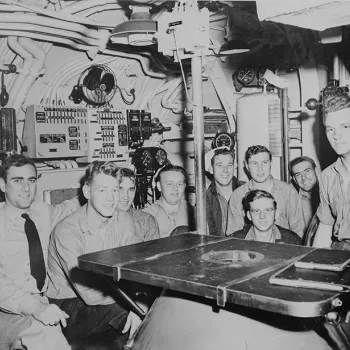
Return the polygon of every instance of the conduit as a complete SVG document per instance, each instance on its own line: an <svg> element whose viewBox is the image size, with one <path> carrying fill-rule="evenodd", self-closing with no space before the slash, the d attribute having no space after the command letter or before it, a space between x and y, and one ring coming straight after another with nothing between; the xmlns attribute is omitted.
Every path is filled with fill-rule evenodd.
<svg viewBox="0 0 350 350"><path fill-rule="evenodd" d="M17 96L12 107L16 110L17 121L25 120L20 118L19 113L22 106L26 98L28 92L35 81L40 75L44 73L44 66L46 55L44 51L33 40L26 38L19 38L18 43L28 52L32 55L34 59L29 74L25 79Z"/></svg>
<svg viewBox="0 0 350 350"><path fill-rule="evenodd" d="M22 86L26 76L28 76L33 62L33 56L28 52L18 43L18 37L8 36L7 41L9 48L23 59L22 67L18 68L18 76L15 82L13 87L10 92L10 97L8 105L12 107L16 98L17 98L18 93Z"/></svg>
<svg viewBox="0 0 350 350"><path fill-rule="evenodd" d="M79 44L71 40L57 37L53 37L40 34L16 30L12 31L13 30L0 30L0 36L13 36L30 38L45 41L51 41L57 43L64 44L76 49L84 51L90 52L94 51L92 47L87 45Z"/></svg>
<svg viewBox="0 0 350 350"><path fill-rule="evenodd" d="M84 17L73 15L67 14L62 12L46 10L38 7L33 7L11 0L2 0L8 3L16 5L19 7L16 12L22 12L22 8L24 8L34 12L35 13L52 18L55 18L63 21L82 24L98 28L102 28L111 29L113 28L113 26L103 23L93 21Z"/></svg>
<svg viewBox="0 0 350 350"><path fill-rule="evenodd" d="M116 56L131 59L138 60L145 74L151 77L159 79L163 79L167 77L167 75L166 74L154 72L149 69L146 64L144 59L140 56L139 55L115 51L107 49L102 52L107 55Z"/></svg>

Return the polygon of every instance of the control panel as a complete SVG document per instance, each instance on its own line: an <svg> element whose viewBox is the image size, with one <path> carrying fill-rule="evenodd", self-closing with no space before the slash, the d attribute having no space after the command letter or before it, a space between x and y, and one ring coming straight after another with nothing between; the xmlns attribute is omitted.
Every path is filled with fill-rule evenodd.
<svg viewBox="0 0 350 350"><path fill-rule="evenodd" d="M62 108L46 106L32 105L27 107L23 135L23 143L25 147L25 154L30 157L35 159L50 158L79 157L87 156L87 142L88 136L87 113L87 108Z"/></svg>
<svg viewBox="0 0 350 350"><path fill-rule="evenodd" d="M78 158L83 162L90 162L94 160L128 161L129 157L128 150L128 130L126 112L121 110L97 108L62 108L46 106L31 105L27 108L23 136L23 143L25 147L25 154L30 157L36 159L65 158Z"/></svg>
<svg viewBox="0 0 350 350"><path fill-rule="evenodd" d="M97 160L128 161L129 157L128 148L128 138L127 121L125 111L110 109L97 109L89 108L87 111L88 137L88 152L87 161L89 162Z"/></svg>
<svg viewBox="0 0 350 350"><path fill-rule="evenodd" d="M76 158L80 162L90 162L96 160L105 160L125 162L130 162L130 150L135 150L143 145L144 141L150 139L152 133L159 133L165 130L161 123L154 123L150 112L143 110L119 110L111 108L102 108L80 107L76 108L36 105L32 105L27 107L23 135L24 154L34 159L49 159Z"/></svg>

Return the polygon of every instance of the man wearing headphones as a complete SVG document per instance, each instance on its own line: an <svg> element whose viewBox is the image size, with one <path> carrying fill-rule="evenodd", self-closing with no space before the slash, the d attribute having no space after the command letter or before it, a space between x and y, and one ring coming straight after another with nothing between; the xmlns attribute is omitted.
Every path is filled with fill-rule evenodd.
<svg viewBox="0 0 350 350"><path fill-rule="evenodd" d="M155 179L155 183L158 189L161 193L161 197L151 205L143 209L143 211L152 215L155 217L158 223L160 232L160 237L166 237L170 235L174 229L180 226L188 226L189 230L193 229L194 223L194 216L192 207L190 207L185 199L186 177L185 171L182 167L170 164L162 168L161 169Z"/></svg>

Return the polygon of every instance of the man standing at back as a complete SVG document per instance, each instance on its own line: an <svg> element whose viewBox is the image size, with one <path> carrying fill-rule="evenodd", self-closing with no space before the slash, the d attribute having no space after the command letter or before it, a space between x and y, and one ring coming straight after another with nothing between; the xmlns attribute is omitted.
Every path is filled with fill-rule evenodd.
<svg viewBox="0 0 350 350"><path fill-rule="evenodd" d="M60 323L65 328L68 315L55 305L49 304L48 299L42 296L47 287L46 268L47 254L50 234L52 229L59 220L76 210L80 206L77 201L67 201L55 207L35 200L37 188L37 170L35 164L28 158L22 155L12 155L3 161L1 170L0 187L5 196L5 202L0 204L0 344L0 350L25 349L31 350L44 349L71 349L61 331Z"/></svg>
<svg viewBox="0 0 350 350"><path fill-rule="evenodd" d="M317 247L321 247L345 250L350 250L350 146L350 98L348 94L344 93L327 99L323 109L323 120L326 131L327 138L330 144L339 157L336 162L329 166L321 173L319 182L320 192L320 204L317 211L317 215L320 221L314 240L313 245Z"/></svg>
<svg viewBox="0 0 350 350"><path fill-rule="evenodd" d="M318 177L320 173L313 159L306 156L301 156L293 159L289 164L289 171L301 200L303 214L305 225L305 229L304 244L309 246L311 245L318 226L319 222L315 214L317 210L320 201L319 198L319 192Z"/></svg>
<svg viewBox="0 0 350 350"><path fill-rule="evenodd" d="M135 227L131 215L123 210L118 210L120 175L118 168L113 162L94 161L87 167L83 192L88 202L77 211L59 222L52 233L49 247L48 262L48 273L50 278L47 295L52 302L71 315L63 332L69 341L79 341L89 337L105 333L112 334L117 342L122 333L127 331L131 322L131 333L134 332L139 321L134 313L130 313L117 303L106 281L96 274L81 270L77 267L79 255L141 242L135 233Z"/></svg>
<svg viewBox="0 0 350 350"><path fill-rule="evenodd" d="M300 199L296 191L293 186L273 178L271 175L271 165L272 157L271 153L265 146L255 145L248 148L245 155L245 166L249 173L251 178L249 182L241 186L232 193L229 203L230 208L233 215L233 221L228 223L228 228L227 233L229 234L242 229L245 224L245 214L242 202L244 197L248 191L257 189L266 191L272 194L276 201L279 209L279 215L276 219L276 224L282 227L290 230L298 234L302 239L305 227Z"/></svg>
<svg viewBox="0 0 350 350"><path fill-rule="evenodd" d="M119 189L120 187L120 198L118 204L118 209L124 210L132 215L136 230L136 233L139 237L141 241L146 241L155 239L160 238L158 224L156 220L152 215L142 211L143 210L137 210L132 207L136 192L136 178L135 173L131 170L127 168L121 168L119 171L121 175Z"/></svg>
<svg viewBox="0 0 350 350"><path fill-rule="evenodd" d="M233 191L243 184L234 175L234 153L226 147L222 148L218 148L208 152L206 156L206 160L207 162L206 167L213 177L211 183L206 192L206 203L207 221L210 235L225 236L227 227L228 216L232 215L228 205L228 202Z"/></svg>

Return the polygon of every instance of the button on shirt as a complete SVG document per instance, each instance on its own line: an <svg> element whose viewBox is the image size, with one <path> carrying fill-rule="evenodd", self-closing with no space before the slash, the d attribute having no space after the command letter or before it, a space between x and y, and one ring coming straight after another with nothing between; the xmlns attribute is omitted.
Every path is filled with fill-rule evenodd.
<svg viewBox="0 0 350 350"><path fill-rule="evenodd" d="M292 185L283 182L273 178L273 187L271 191L272 196L274 197L277 203L277 208L279 212L279 216L275 219L275 224L292 231L298 234L299 237L303 237L305 227L300 197L295 189ZM242 201L247 192L254 189L252 179L248 183L244 184L235 190L230 197L229 204L232 214L232 219L229 220L228 225L227 233L231 233L243 229L245 222L244 220L245 216Z"/></svg>
<svg viewBox="0 0 350 350"><path fill-rule="evenodd" d="M321 174L319 183L320 191L320 204L317 211L317 215L320 221L321 222L326 225L333 226L333 235L340 240L346 239L350 239L350 186L349 184L345 190L343 187L344 179L346 176L346 170L339 157L337 161L324 170Z"/></svg>
<svg viewBox="0 0 350 350"><path fill-rule="evenodd" d="M21 217L22 211L18 211L14 208L10 207L5 201L0 204L0 309L12 313L26 315L31 314L40 301L37 297L41 292L37 288L36 280L31 274L30 268L29 251L27 238L24 229L25 220ZM27 213L34 222L38 231L43 251L45 262L47 261L48 247L50 234L52 229L59 220L76 210L79 204L77 200L67 201L57 206L53 206L40 202L33 202ZM42 290L44 291L47 286L47 278L45 284Z"/></svg>
<svg viewBox="0 0 350 350"><path fill-rule="evenodd" d="M86 205L85 205L77 211L60 222L53 231L49 247L48 266L49 283L47 293L48 298L60 299L73 298L80 296L87 305L104 305L114 303L114 299L106 294L103 288L104 282L99 275L78 269L78 258L80 255L127 245L140 242L141 241L135 233L135 226L131 215L125 211L116 209L114 214L107 222L103 229L97 231L89 225L86 212ZM69 280L65 277L69 275Z"/></svg>

